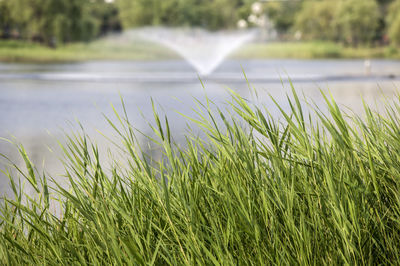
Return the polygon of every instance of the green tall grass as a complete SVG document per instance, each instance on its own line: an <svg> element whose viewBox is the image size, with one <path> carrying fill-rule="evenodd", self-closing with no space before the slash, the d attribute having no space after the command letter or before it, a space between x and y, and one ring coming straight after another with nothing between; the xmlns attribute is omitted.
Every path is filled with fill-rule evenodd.
<svg viewBox="0 0 400 266"><path fill-rule="evenodd" d="M156 161L143 152L125 112L121 116L116 113L117 123L109 121L119 135L122 143L116 143L118 150L124 154L124 165L115 159L107 170L96 145L84 133L71 136L67 145L63 146L65 153L65 178L69 180L69 188L59 185L49 177L36 171L22 146L20 151L27 168L21 172L35 190L34 195L26 195L20 190L15 176L9 175L16 198L5 198L1 211L0 236L0 265L106 265L113 264L142 265L207 265L330 264L399 264L400 252L400 105L399 98L386 106L386 113L381 115L365 105L365 118L347 116L330 97L325 97L328 113L315 109L309 115L302 107L301 101L294 92L289 98L290 113L281 109L282 121L269 114L266 108L254 105L233 92L229 111L219 109L210 102L198 103L197 116L189 119L201 129L206 137L201 139L194 134L187 135L185 146L176 145L167 120L154 112L155 123L153 129L156 137L149 138L163 153L162 159ZM50 206L54 201L60 203L62 214L55 214Z"/></svg>

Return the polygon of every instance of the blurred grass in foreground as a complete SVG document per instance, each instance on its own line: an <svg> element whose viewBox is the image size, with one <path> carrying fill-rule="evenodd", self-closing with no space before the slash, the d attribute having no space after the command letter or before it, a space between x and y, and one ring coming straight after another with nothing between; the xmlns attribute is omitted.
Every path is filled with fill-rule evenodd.
<svg viewBox="0 0 400 266"><path fill-rule="evenodd" d="M69 188L51 184L52 178L38 173L21 145L20 152L26 164L26 171L20 171L26 182L33 186L35 193L29 196L19 189L17 176L9 175L16 199L5 198L0 225L0 265L90 264L97 265L122 264L178 265L307 264L396 264L400 255L400 107L399 98L386 106L386 113L384 117L365 106L365 119L346 115L331 98L326 98L327 114L316 108L311 116L306 115L296 94L287 99L292 111L287 113L281 110L284 119L280 122L269 114L267 108L254 106L233 92L229 111L217 109L211 102L198 103L197 117L187 118L205 133L206 139L199 139L195 134L187 136L185 148L176 145L170 131L168 119L161 117L154 111L154 138L149 138L164 154L158 162L142 152L125 112L121 117L116 111L116 123L109 121L122 140L115 146L127 161L124 165L114 158L108 168L102 160L97 147L84 133L69 137L69 144L63 147L65 154L65 178L69 183ZM52 199L62 205L62 215L55 215L50 207Z"/></svg>
<svg viewBox="0 0 400 266"><path fill-rule="evenodd" d="M33 43L29 43L17 41L0 41L0 61L9 62L25 62L42 63L51 62L67 62L91 60L161 60L176 59L180 56L164 47L156 44L143 41L118 41L118 39L107 38L89 43L79 43L60 46L56 49L51 48ZM325 58L389 58L396 59L400 58L400 51L393 47L374 47L376 48L363 47L355 48L347 47L331 42L273 42L269 43L251 43L244 46L229 57L239 59L257 59L280 58L314 59Z"/></svg>

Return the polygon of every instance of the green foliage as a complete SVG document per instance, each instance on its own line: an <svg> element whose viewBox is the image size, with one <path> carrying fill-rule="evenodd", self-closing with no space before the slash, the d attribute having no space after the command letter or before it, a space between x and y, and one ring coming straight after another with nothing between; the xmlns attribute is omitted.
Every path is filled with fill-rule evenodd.
<svg viewBox="0 0 400 266"><path fill-rule="evenodd" d="M110 11L116 17L114 5L107 4L102 0L95 0L91 1L81 0L23 0L3 1L0 2L0 14L8 14L5 16L0 16L0 28L3 32L3 37L7 37L5 33L15 35L20 38L35 40L51 45L62 42L81 41L88 41L99 35L100 27L110 19Z"/></svg>
<svg viewBox="0 0 400 266"><path fill-rule="evenodd" d="M294 25L293 27L295 31L299 30L301 32L304 39L337 40L338 32L335 24L336 12L338 5L338 1L324 0L322 1L305 1L302 6L301 11L297 13Z"/></svg>
<svg viewBox="0 0 400 266"><path fill-rule="evenodd" d="M341 0L337 1L323 0L321 1L304 1L301 10L297 14L295 23L293 28L302 32L305 39L319 39L324 40L343 41L344 43L356 46L360 44L368 44L376 37L381 17L379 6L375 0Z"/></svg>
<svg viewBox="0 0 400 266"><path fill-rule="evenodd" d="M103 0L0 0L0 37L7 38L20 38L26 40L33 40L52 45L59 43L79 41L89 41L110 31L120 30L122 26L126 29L148 25L187 26L202 27L214 30L225 28L235 28L239 19L248 19L251 12L251 5L257 0L115 0L115 3L107 3ZM282 37L287 38L297 31L302 32L303 39L310 40L322 40L337 41L356 46L360 44L368 45L375 41L383 40L383 36L386 32L395 45L399 43L399 0L378 0L304 0L296 1L263 2L264 11Z"/></svg>
<svg viewBox="0 0 400 266"><path fill-rule="evenodd" d="M266 12L271 20L272 20L277 30L282 33L286 33L295 23L295 17L299 10L301 5L301 1L286 1L288 2L282 1L284 2L275 2L269 3L265 5Z"/></svg>
<svg viewBox="0 0 400 266"><path fill-rule="evenodd" d="M125 28L129 28L146 25L155 25L186 26L199 26L214 29L235 27L238 20L249 15L249 7L253 0L249 0L245 1L241 0L172 0L165 1L153 0L118 0L117 3L119 8L121 21Z"/></svg>
<svg viewBox="0 0 400 266"><path fill-rule="evenodd" d="M395 45L400 46L400 14L399 16L398 16L391 22L388 33L391 41L395 44Z"/></svg>
<svg viewBox="0 0 400 266"><path fill-rule="evenodd" d="M10 10L8 2L0 0L0 37L7 37L8 34L10 34L9 29L10 25L12 22L10 14Z"/></svg>
<svg viewBox="0 0 400 266"><path fill-rule="evenodd" d="M335 22L338 28L339 38L348 44L357 45L361 43L370 43L376 35L376 31L379 25L379 20L380 16L379 7L375 0L343 0L339 2L338 10L336 16Z"/></svg>
<svg viewBox="0 0 400 266"><path fill-rule="evenodd" d="M104 157L86 134L77 134L68 138L69 144L62 147L65 152L65 179L70 187L61 186L45 175L38 173L23 148L19 147L27 171L17 168L34 193L29 196L19 189L17 176L8 171L14 198L5 198L0 212L0 264L7 265L254 265L282 264L289 265L356 265L397 264L400 256L400 138L400 104L398 100L387 107L385 116L375 113L366 105L364 119L346 115L333 100L325 96L327 112L314 108L309 117L296 93L288 98L289 113L281 109L281 121L269 114L268 107L252 105L232 91L232 100L229 104L229 111L221 111L209 102L199 105L197 117L190 118L203 132L206 139L200 139L197 134L190 135L184 148L175 144L167 118L161 118L155 110L154 137L148 138L162 153L162 159L155 161L144 152L136 140L135 132L126 115L121 116L116 112L116 123L108 120L120 137L116 149L124 159L124 163L112 156L109 168L104 163Z"/></svg>
<svg viewBox="0 0 400 266"><path fill-rule="evenodd" d="M400 0L396 0L390 5L386 23L387 21L388 27L388 35L393 44L400 46Z"/></svg>

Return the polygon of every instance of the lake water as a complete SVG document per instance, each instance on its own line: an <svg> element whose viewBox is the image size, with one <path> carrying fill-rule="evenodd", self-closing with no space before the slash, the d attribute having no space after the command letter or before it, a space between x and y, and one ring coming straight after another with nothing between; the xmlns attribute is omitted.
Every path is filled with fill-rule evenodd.
<svg viewBox="0 0 400 266"><path fill-rule="evenodd" d="M259 93L259 101L267 106L274 114L275 110L268 94L272 95L284 108L288 108L285 95L291 90L286 78L291 77L296 89L318 105L322 104L323 100L319 90L330 90L335 99L342 105L360 113L362 109L361 95L368 104L380 103L384 97L392 98L400 84L400 61L371 60L371 73L367 75L363 60L229 60L224 63L210 76L201 78L205 86L203 88L196 73L185 61L177 61L127 62L93 62L62 64L0 64L0 137L7 138L17 137L18 142L23 143L34 162L39 166L44 165L47 170L54 173L62 172L58 160L60 156L55 140L63 140L63 130L67 131L76 126L79 119L89 134L102 145L106 142L96 130L99 130L107 135L113 133L101 114L112 116L111 104L121 111L120 96L124 99L130 119L134 126L145 132L149 132L146 120L152 121L151 98L155 101L160 112L168 116L174 133L178 139L186 133L187 121L178 112L193 115L194 98L204 100L205 95L221 106L229 98L228 87L246 98L251 98L249 89L243 74L244 70L251 85ZM12 145L0 140L0 152L18 161L15 150ZM6 179L0 175L0 191L6 190ZM0 160L1 168L4 168L4 160Z"/></svg>

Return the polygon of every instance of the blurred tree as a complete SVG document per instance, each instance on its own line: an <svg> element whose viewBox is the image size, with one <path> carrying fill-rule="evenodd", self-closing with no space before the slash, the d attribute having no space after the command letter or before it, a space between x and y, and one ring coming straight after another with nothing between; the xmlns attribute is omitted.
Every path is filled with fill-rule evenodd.
<svg viewBox="0 0 400 266"><path fill-rule="evenodd" d="M140 25L147 25L153 23L153 16L152 11L154 4L154 0L117 0L117 4L120 11L120 16L121 22L124 28L134 27Z"/></svg>
<svg viewBox="0 0 400 266"><path fill-rule="evenodd" d="M234 28L240 19L248 19L251 12L251 5L257 0L106 0L0 0L0 36L6 38L10 36L38 41L51 45L62 42L81 41L87 41L111 31L120 30L122 26L128 28L150 25L185 26L198 26L214 30L222 28ZM285 34L291 30L300 31L305 39L339 40L349 44L369 43L374 40L382 39L383 34L387 32L392 40L397 43L399 38L399 0L304 0L300 1L268 2L263 4L264 10L273 22L278 32ZM385 13L389 13L385 20Z"/></svg>
<svg viewBox="0 0 400 266"><path fill-rule="evenodd" d="M301 8L302 1L288 1L286 2L273 2L266 4L266 10L267 14L274 24L278 32L285 33L294 25L295 21L296 14Z"/></svg>
<svg viewBox="0 0 400 266"><path fill-rule="evenodd" d="M396 45L400 47L400 0L396 0L390 5L388 14L386 18L386 22L388 26L388 28L387 32L391 42Z"/></svg>
<svg viewBox="0 0 400 266"><path fill-rule="evenodd" d="M118 30L120 27L116 5L112 3L107 3L103 0L14 0L10 1L0 0L0 34L4 36L4 32L14 32L21 38L42 42L53 46L59 42L84 41L90 40L99 35L99 31L103 34L110 30Z"/></svg>
<svg viewBox="0 0 400 266"><path fill-rule="evenodd" d="M9 1L0 0L0 37L3 38L8 38L11 33L10 31L13 23L12 19L10 15Z"/></svg>
<svg viewBox="0 0 400 266"><path fill-rule="evenodd" d="M293 29L301 32L304 39L336 40L338 32L335 23L335 18L336 12L338 5L337 1L324 0L322 1L304 1L304 2L300 10L296 15L294 24Z"/></svg>
<svg viewBox="0 0 400 266"><path fill-rule="evenodd" d="M380 13L379 6L375 0L342 0L338 2L338 9L335 18L335 24L339 33L340 33L339 38L346 43L356 46L361 43L370 43L374 38L379 25Z"/></svg>
<svg viewBox="0 0 400 266"><path fill-rule="evenodd" d="M92 4L93 3L89 9L89 15L97 20L99 24L99 34L104 35L110 32L117 32L121 31L122 27L119 18L119 11L116 5L112 0L112 2L103 0L92 0Z"/></svg>
<svg viewBox="0 0 400 266"><path fill-rule="evenodd" d="M250 11L249 7L255 0L162 0L117 0L117 4L119 8L121 21L124 28L129 28L147 25L161 25L199 26L215 30L214 29L235 27L240 18L246 17L250 14L243 14Z"/></svg>
<svg viewBox="0 0 400 266"><path fill-rule="evenodd" d="M14 35L18 35L18 37L22 37L27 35L28 30L27 28L30 16L31 16L32 10L30 6L26 7L25 8L26 3L27 5L26 0L19 0L7 1L3 0L6 4L8 9L9 21L11 20L12 21L12 25L8 25L10 26L10 30L14 30Z"/></svg>

